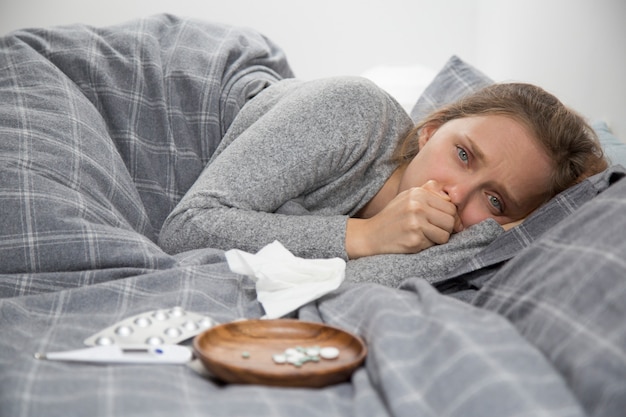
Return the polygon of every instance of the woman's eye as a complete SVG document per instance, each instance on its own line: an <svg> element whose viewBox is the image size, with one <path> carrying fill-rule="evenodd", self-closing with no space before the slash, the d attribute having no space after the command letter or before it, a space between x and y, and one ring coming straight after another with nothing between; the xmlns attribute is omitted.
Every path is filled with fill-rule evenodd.
<svg viewBox="0 0 626 417"><path fill-rule="evenodd" d="M488 196L489 202L499 213L502 213L503 211L503 207L501 202L498 197L491 195Z"/></svg>
<svg viewBox="0 0 626 417"><path fill-rule="evenodd" d="M461 147L457 146L457 153L460 160L464 162L468 162L469 158L467 151L466 151Z"/></svg>

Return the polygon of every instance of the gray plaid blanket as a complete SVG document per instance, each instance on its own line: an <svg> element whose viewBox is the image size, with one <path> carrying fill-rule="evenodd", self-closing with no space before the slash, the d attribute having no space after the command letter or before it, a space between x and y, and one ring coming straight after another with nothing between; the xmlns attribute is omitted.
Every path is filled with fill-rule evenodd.
<svg viewBox="0 0 626 417"><path fill-rule="evenodd" d="M610 391L595 385L582 391L539 342L506 315L506 303L493 306L486 301L498 288L489 287L478 299L483 309L442 294L419 276L405 281L401 289L370 283L346 283L336 291L297 310L295 318L332 324L361 335L370 353L350 381L320 389L295 389L223 384L187 366L101 365L37 361L32 353L81 348L84 338L124 318L149 310L179 306L225 323L242 317L255 318L263 314L250 278L231 273L220 250L207 249L168 256L154 243L163 219L194 181L240 107L266 85L292 75L282 51L255 31L165 16L158 16L114 27L98 29L80 26L14 32L0 40L0 336L0 416L166 416L170 415L365 416L544 416L617 415L625 389L612 378ZM592 337L602 337L603 357L612 359L612 367L599 368L624 381L622 339L596 331ZM599 393L588 401L583 393ZM612 250L623 251L617 243Z"/></svg>

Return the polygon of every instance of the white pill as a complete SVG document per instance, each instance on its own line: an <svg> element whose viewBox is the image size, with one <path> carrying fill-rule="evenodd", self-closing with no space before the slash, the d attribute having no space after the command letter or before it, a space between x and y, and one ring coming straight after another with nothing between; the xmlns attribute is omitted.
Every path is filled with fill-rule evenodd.
<svg viewBox="0 0 626 417"><path fill-rule="evenodd" d="M166 313L161 311L156 311L158 312L154 312L152 316L153 318L159 321L163 321L168 319L169 317L170 316Z"/></svg>
<svg viewBox="0 0 626 417"><path fill-rule="evenodd" d="M320 349L317 347L306 348L306 355L311 356L319 356L320 354Z"/></svg>
<svg viewBox="0 0 626 417"><path fill-rule="evenodd" d="M339 355L339 349L335 347L325 347L320 349L320 356L324 359L336 359Z"/></svg>
<svg viewBox="0 0 626 417"><path fill-rule="evenodd" d="M147 327L151 325L151 322L149 318L144 317L140 317L136 319L135 320L134 322L137 326L142 327Z"/></svg>
<svg viewBox="0 0 626 417"><path fill-rule="evenodd" d="M273 361L277 364L284 364L287 360L286 356L283 354L274 354L272 357Z"/></svg>
<svg viewBox="0 0 626 417"><path fill-rule="evenodd" d="M152 336L147 339L146 340L146 344L154 346L163 344L165 342L160 337L154 336Z"/></svg>
<svg viewBox="0 0 626 417"><path fill-rule="evenodd" d="M171 308L170 313L175 317L180 317L185 315L185 312L183 308L179 306L178 306Z"/></svg>
<svg viewBox="0 0 626 417"><path fill-rule="evenodd" d="M114 344L114 343L113 339L107 336L101 336L96 339L95 343L100 346L106 346Z"/></svg>
<svg viewBox="0 0 626 417"><path fill-rule="evenodd" d="M204 328L211 327L213 324L213 322L211 318L207 317L203 317L198 323L199 326Z"/></svg>
<svg viewBox="0 0 626 417"><path fill-rule="evenodd" d="M195 323L191 321L188 321L182 324L183 328L188 331L194 331L198 329L198 325Z"/></svg>
<svg viewBox="0 0 626 417"><path fill-rule="evenodd" d="M287 356L286 357L286 361L291 364L300 363L304 356L298 355L289 355Z"/></svg>
<svg viewBox="0 0 626 417"><path fill-rule="evenodd" d="M284 353L285 355L290 356L300 355L301 354L297 349L293 348L289 348L284 351Z"/></svg>
<svg viewBox="0 0 626 417"><path fill-rule="evenodd" d="M164 332L168 337L174 338L179 337L182 333L183 332L179 329L174 327L169 327L171 328L167 328Z"/></svg>
<svg viewBox="0 0 626 417"><path fill-rule="evenodd" d="M115 333L120 336L125 337L129 336L133 333L133 329L131 327L124 325L120 326L119 326L115 329Z"/></svg>

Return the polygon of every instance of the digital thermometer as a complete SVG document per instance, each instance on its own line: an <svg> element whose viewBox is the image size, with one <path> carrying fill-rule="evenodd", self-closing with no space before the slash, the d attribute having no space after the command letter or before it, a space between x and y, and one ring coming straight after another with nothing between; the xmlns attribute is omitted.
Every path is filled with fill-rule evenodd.
<svg viewBox="0 0 626 417"><path fill-rule="evenodd" d="M190 348L178 345L170 345L148 346L143 345L133 346L122 346L111 345L107 346L99 346L82 349L58 352L42 353L35 353L34 357L41 360L66 361L93 363L124 364L183 364L189 362L192 358L192 352Z"/></svg>

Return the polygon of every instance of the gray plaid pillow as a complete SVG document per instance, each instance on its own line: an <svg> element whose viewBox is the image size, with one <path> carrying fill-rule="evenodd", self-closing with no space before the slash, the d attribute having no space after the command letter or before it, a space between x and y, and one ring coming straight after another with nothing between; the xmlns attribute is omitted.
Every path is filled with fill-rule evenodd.
<svg viewBox="0 0 626 417"><path fill-rule="evenodd" d="M436 284L437 289L441 292L469 302L475 297L477 291L497 274L505 262L516 256L554 226L569 216L586 203L608 188L612 181L616 178L626 174L626 169L620 166L614 166L604 172L591 177L577 185L564 191L552 199L533 213L520 225L500 235L485 249L461 264L444 279Z"/></svg>
<svg viewBox="0 0 626 417"><path fill-rule="evenodd" d="M447 62L424 91L411 111L410 116L416 123L435 110L466 95L493 83L491 79L475 68L458 57L453 55Z"/></svg>

